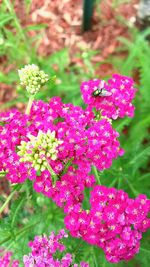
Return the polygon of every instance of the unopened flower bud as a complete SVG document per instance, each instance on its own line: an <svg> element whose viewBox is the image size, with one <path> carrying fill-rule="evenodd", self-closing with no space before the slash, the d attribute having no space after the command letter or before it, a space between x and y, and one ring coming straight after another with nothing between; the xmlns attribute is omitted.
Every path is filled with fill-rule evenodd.
<svg viewBox="0 0 150 267"><path fill-rule="evenodd" d="M28 134L29 141L27 142L23 141L19 147L18 145L18 154L21 158L20 157L20 162L31 162L33 168L38 171L38 170L43 171L46 169L47 165L47 160L51 159L52 160L56 160L58 151L57 149L58 145L62 143L63 142L59 140L55 137L55 133L54 131L52 132L48 130L46 134L40 130L37 136L29 135Z"/></svg>
<svg viewBox="0 0 150 267"><path fill-rule="evenodd" d="M49 80L48 75L43 72L45 71L40 70L39 67L33 64L31 65L27 65L23 68L19 70L18 71L20 79L21 85L22 85L27 88L26 89L30 95L35 95L45 83Z"/></svg>

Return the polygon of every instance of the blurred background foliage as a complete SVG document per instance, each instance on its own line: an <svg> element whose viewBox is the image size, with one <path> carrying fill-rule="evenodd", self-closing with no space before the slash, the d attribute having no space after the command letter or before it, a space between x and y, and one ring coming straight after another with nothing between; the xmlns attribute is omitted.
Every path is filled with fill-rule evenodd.
<svg viewBox="0 0 150 267"><path fill-rule="evenodd" d="M113 53L96 63L92 60L95 55L102 54L99 50L83 48L74 55L83 65L72 63L69 48L65 47L45 57L41 56L38 52L39 43L42 37L41 31L49 26L45 23L23 26L16 14L13 1L4 0L0 7L0 60L3 66L0 70L0 79L1 87L5 85L11 86L12 90L16 89L15 97L5 102L1 102L1 109L4 110L15 106L24 109L24 105L20 107L20 103L26 104L27 100L26 92L19 85L17 70L27 64L36 64L47 73L51 76L56 75L56 83L50 83L38 94L37 98L47 101L54 95L62 97L65 102L72 102L76 105L83 105L79 88L81 81L96 77L101 78L101 73L97 71L104 64L112 66L112 71L131 76L135 79L137 90L136 98L134 102L136 109L134 119L129 118L119 119L112 124L120 134L120 139L121 145L125 150L125 155L114 161L112 167L108 170L99 173L103 185L112 186L127 191L131 197L135 197L140 193L144 193L150 198L150 116L149 110L150 104L150 51L149 42L150 28L140 31L134 24L131 28L128 22L120 15L116 18L118 22L126 26L129 34L131 38L126 38L119 35L115 38L119 39L120 44ZM26 183L18 187L7 184L9 188L8 193L1 194L0 201L3 206L7 200L9 193L13 192L13 197L8 206L8 212L2 214L0 222L0 246L4 246L14 252L14 257L21 259L22 255L29 252L27 244L34 236L43 233L47 234L52 230L56 231L64 227L63 220L64 216L62 211L49 199L40 194L34 192L31 182L27 181ZM77 262L84 260L89 262L91 267L105 267L114 266L123 267L127 266L142 267L148 267L150 259L150 231L143 235L140 252L132 261L119 263L114 265L106 262L104 255L101 249L89 245L82 241L69 237L68 244L68 251L74 252ZM30 11L31 1L24 1L25 10L25 14L29 14ZM99 1L95 1L97 13L102 23L101 14L102 10L99 7ZM131 2L129 1L112 1L112 10L124 2ZM107 79L109 76L108 72L102 77ZM85 192L87 199L89 196L89 191ZM37 34L32 35L28 34L33 31ZM89 205L84 201L85 209Z"/></svg>

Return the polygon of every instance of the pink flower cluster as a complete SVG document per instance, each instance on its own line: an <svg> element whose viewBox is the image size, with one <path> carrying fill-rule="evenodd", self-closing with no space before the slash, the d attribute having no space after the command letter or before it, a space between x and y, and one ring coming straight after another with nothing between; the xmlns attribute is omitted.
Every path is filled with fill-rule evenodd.
<svg viewBox="0 0 150 267"><path fill-rule="evenodd" d="M49 176L49 172L47 170L41 173L41 174L42 175L37 177L34 183L34 187L35 191L40 192L41 192L48 197L53 199L59 207L63 207L65 203L65 207L70 206L70 204L74 205L83 201L84 196L83 192L85 187L92 187L95 182L95 179L93 175L88 174L84 172L84 169L80 170L76 170L76 169L70 166L68 169L67 173L61 176L61 179L57 181L55 187L53 187L52 182Z"/></svg>
<svg viewBox="0 0 150 267"><path fill-rule="evenodd" d="M81 91L84 102L87 104L90 109L96 108L99 112L100 110L102 116L106 116L109 118L115 119L119 117L122 118L126 116L133 117L134 113L134 106L132 105L132 101L135 95L136 90L133 86L134 83L132 79L126 76L123 76L118 74L114 74L113 77L106 82L102 80L94 79L95 80L90 80L81 84Z"/></svg>
<svg viewBox="0 0 150 267"><path fill-rule="evenodd" d="M64 254L64 252L66 248L62 242L62 238L67 238L68 236L65 232L64 230L60 230L59 234L55 236L54 232L51 233L49 237L45 236L36 236L34 240L29 242L29 246L31 249L31 253L27 256L26 254L23 259L25 267L31 267L29 266L40 267L47 267L45 266L52 267L67 267L71 266L78 267L78 266L83 267L89 267L89 263L81 262L79 266L78 264L73 264L73 256L69 253Z"/></svg>
<svg viewBox="0 0 150 267"><path fill-rule="evenodd" d="M45 103L41 101L35 102L33 104L30 115L25 115L15 110L1 114L0 139L1 139L0 150L0 171L2 170L7 172L6 178L13 183L21 183L28 179L33 180L35 190L43 193L54 200L61 207L71 202L75 204L82 201L84 188L93 186L95 182L94 176L90 174L92 165L95 165L100 171L110 167L113 159L115 159L120 155L122 155L123 151L120 147L119 141L117 139L119 135L112 127L110 123L107 119L95 120L94 113L88 109L84 110L80 107L69 104L63 104L60 98L56 97L51 99L50 103ZM29 135L37 136L39 131L46 133L48 130L55 131L57 139L63 141L58 147L58 155L56 160L49 159L49 164L58 177L56 184L52 183L51 175L48 170L43 171L37 174L36 170L31 166L32 162L19 162L20 157L16 152L22 141L29 142Z"/></svg>
<svg viewBox="0 0 150 267"><path fill-rule="evenodd" d="M136 90L133 86L133 79L116 74L107 83L101 80L92 80L82 83L81 88L82 95L84 102L89 105L85 110L78 106L62 103L61 99L57 97L52 98L48 104L41 101L34 101L29 115L23 114L18 111L14 110L1 114L0 131L0 171L6 172L6 178L13 183L22 183L27 179L33 180L34 189L53 199L59 207L63 208L66 214L65 223L72 236L81 238L91 244L102 248L106 255L107 260L111 262L116 263L122 260L129 260L138 252L142 236L142 232L146 231L150 226L150 220L148 217L150 210L150 202L144 195L140 195L135 199L130 199L124 191L102 186L95 186L91 193L90 203L92 208L89 212L82 209L82 204L84 197L84 189L95 185L95 178L91 173L91 169L93 165L100 171L110 168L112 161L118 157L123 155L124 151L120 148L120 144L118 140L119 134L113 128L111 124L111 119L122 118L126 116L132 117L134 113L134 107L132 103ZM77 264L72 265L72 258L71 254L62 255L61 259L56 259L56 251L64 252L65 246L60 243L61 238L68 237L63 230L56 237L53 232L49 237L35 237L35 241L28 243L32 250L28 256L24 256L24 263L26 267L33 265L38 267L51 266L72 266L77 267ZM55 157L49 157L54 152L49 150L50 145L45 136L45 134L53 132L57 145L55 148ZM45 137L40 143L34 142L37 136L40 140L40 132ZM34 169L35 165L25 159L33 160L38 163L38 168ZM23 160L18 152L20 148L24 156ZM80 267L88 267L88 263L81 263ZM30 141L30 146L25 145ZM28 153L33 156L28 158ZM41 167L44 162L46 167ZM45 139L46 145L42 145Z"/></svg>
<svg viewBox="0 0 150 267"><path fill-rule="evenodd" d="M12 111L1 114L1 118L0 135L0 171L2 170L6 171L7 169L7 175L6 177L13 183L19 183L24 182L28 175L29 180L33 177L33 173L30 174L29 169L30 171L30 166L26 164L22 163L19 162L19 157L16 152L16 147L20 144L21 140L22 140L26 139L27 131L27 130L26 126L28 121L26 115L20 113L19 111L15 110L10 110Z"/></svg>
<svg viewBox="0 0 150 267"><path fill-rule="evenodd" d="M150 220L149 216L150 212L150 200L147 199L145 195L140 195L135 199L130 199L127 193L122 190L118 190L114 188L108 188L104 186L95 186L91 193L90 203L91 205L91 210L89 211L82 210L81 205L79 204L71 208L65 219L65 223L66 227L70 232L72 236L76 237L81 238L89 243L89 244L96 245L104 250L106 257L108 261L113 263L117 263L122 260L129 260L139 251L140 245L140 241L142 237L142 233L146 231L150 226Z"/></svg>
<svg viewBox="0 0 150 267"><path fill-rule="evenodd" d="M9 251L7 252L5 254L3 249L0 249L0 254L4 255L2 256L0 256L0 266L3 267L18 267L19 265L19 261L17 260L13 260L12 257L12 252Z"/></svg>

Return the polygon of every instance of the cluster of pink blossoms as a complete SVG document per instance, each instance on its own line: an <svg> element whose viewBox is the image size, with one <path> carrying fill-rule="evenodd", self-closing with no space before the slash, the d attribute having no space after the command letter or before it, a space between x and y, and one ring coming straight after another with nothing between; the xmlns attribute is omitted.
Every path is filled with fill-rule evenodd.
<svg viewBox="0 0 150 267"><path fill-rule="evenodd" d="M142 232L145 232L150 226L150 220L149 216L150 210L150 200L147 199L145 195L140 195L135 199L130 199L127 193L122 190L118 190L114 188L109 188L102 186L97 185L91 192L91 196L90 201L91 207L90 211L82 210L81 205L77 205L71 208L68 214L65 219L65 223L66 227L70 232L72 236L76 237L81 238L91 244L100 247L104 250L106 257L109 262L116 263L122 260L130 260L139 250L140 244L140 240L142 237Z"/></svg>
<svg viewBox="0 0 150 267"><path fill-rule="evenodd" d="M132 105L132 101L135 96L136 89L133 87L134 83L132 79L126 76L123 76L118 74L114 74L113 77L106 82L98 79L90 80L81 84L81 91L84 102L87 104L90 109L96 108L99 112L100 110L102 116L107 116L108 118L117 119L118 117L122 118L125 116L133 117L134 113L134 106ZM104 90L104 95L103 93Z"/></svg>
<svg viewBox="0 0 150 267"><path fill-rule="evenodd" d="M9 251L9 252L4 253L4 250L2 249L0 249L0 255L2 254L4 256L0 256L0 265L2 267L18 267L19 265L19 261L17 260L13 260L12 257L12 252Z"/></svg>
<svg viewBox="0 0 150 267"><path fill-rule="evenodd" d="M120 146L118 139L119 135L113 128L110 119L122 118L126 116L132 117L134 113L134 107L132 103L136 90L133 86L133 80L127 77L115 74L107 83L101 80L92 80L82 83L81 88L82 95L84 102L89 106L84 110L80 107L69 104L62 103L61 99L57 97L52 98L48 104L41 101L34 102L29 115L23 114L15 110L1 114L0 133L0 171L6 172L6 176L9 181L13 183L21 183L28 179L32 180L35 191L40 192L53 199L59 207L63 207L66 214L65 223L72 236L81 238L91 244L102 248L106 255L107 260L111 262L116 263L122 260L129 260L139 251L140 241L143 232L150 228L150 220L148 217L150 210L150 202L144 195L140 195L135 199L130 199L124 191L102 186L95 186L91 194L90 202L91 206L91 211L86 211L82 209L82 202L84 198L84 189L95 185L95 179L91 172L91 167L94 165L99 171L103 171L111 166L113 160L124 153ZM38 264L34 266L46 266L47 262L53 266L70 266L72 263L72 258L70 254L66 254L60 261L53 258L53 254L58 250L64 250L64 246L59 244L59 239L66 235L61 231L57 237L53 233L49 238L45 237L36 237L34 241L30 243L33 252L28 256L24 256L24 262L26 267L33 263ZM47 142L48 133L55 133L56 142L58 146L48 151L50 146ZM34 168L33 162L26 161L26 157L32 159L33 156L35 165L37 161L38 169ZM40 135L45 137L46 143L42 144ZM49 169L42 165L40 170L40 164L49 164ZM82 267L89 266L85 263L80 263ZM53 172L57 178L54 183L53 176ZM48 156L55 152L53 159ZM25 155L23 159L21 157L25 150ZM39 148L37 145L39 141Z"/></svg>
<svg viewBox="0 0 150 267"><path fill-rule="evenodd" d="M64 254L64 253L66 249L65 245L63 243L63 238L67 238L68 236L63 229L59 231L58 235L55 235L53 231L50 235L51 236L36 236L33 241L29 241L29 246L31 249L31 253L28 255L24 255L23 258L24 267L32 267L30 266L39 267L71 267L69 266L76 267L89 267L89 264L85 262L80 262L80 264L73 263L73 259L75 255L73 255L69 253ZM6 252L5 254L3 249L1 250L0 248L0 254L4 255L0 257L0 266L3 267L19 267L20 265L19 261L17 260L13 260L12 257L12 252Z"/></svg>
<svg viewBox="0 0 150 267"><path fill-rule="evenodd" d="M106 119L104 118L99 121L95 120L94 113L88 109L84 110L80 107L69 104L63 104L60 98L56 97L50 100L50 103L45 103L42 101L34 102L31 110L30 115L23 114L18 111L14 110L1 114L0 139L1 139L0 150L0 170L7 171L6 178L13 183L21 183L28 179L33 180L35 190L41 192L55 200L57 204L61 207L71 202L75 204L82 201L84 188L93 186L95 182L94 176L90 174L92 165L95 165L101 171L111 166L112 160L123 154L123 152L117 139L119 135L112 127L111 123ZM58 147L57 159L53 160L49 157L48 162L51 168L58 178L55 184L52 181L50 172L46 170L37 173L33 167L31 162L22 162L20 157L17 152L20 145L24 142L29 142L29 136L38 136L39 130L46 134L48 130L55 133L56 138L62 142Z"/></svg>
<svg viewBox="0 0 150 267"><path fill-rule="evenodd" d="M81 267L89 267L89 263L81 262L80 265L76 264L73 264L73 257L69 252L64 255L63 251L64 252L66 248L62 242L62 238L67 238L68 236L63 229L60 231L58 235L56 235L52 232L49 237L45 236L36 236L34 240L29 242L29 246L31 249L31 253L27 256L26 254L23 258L24 264L25 267L35 266L33 267L67 267L71 266L76 267L80 266Z"/></svg>

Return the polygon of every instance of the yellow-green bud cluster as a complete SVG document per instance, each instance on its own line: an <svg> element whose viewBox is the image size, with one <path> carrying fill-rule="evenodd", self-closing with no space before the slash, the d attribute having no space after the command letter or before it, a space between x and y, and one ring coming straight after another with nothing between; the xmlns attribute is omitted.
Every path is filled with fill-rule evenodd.
<svg viewBox="0 0 150 267"><path fill-rule="evenodd" d="M47 169L48 165L48 159L56 160L57 158L58 151L57 149L58 145L62 143L62 141L58 140L55 136L55 131L51 132L49 129L46 134L40 130L37 136L30 135L28 136L30 140L28 142L22 141L20 146L18 146L18 150L17 154L21 157L19 162L31 162L33 168L38 171L38 170L43 171Z"/></svg>
<svg viewBox="0 0 150 267"><path fill-rule="evenodd" d="M18 71L21 84L22 85L26 87L26 89L30 95L35 95L40 89L49 79L47 74L45 74L45 72L39 69L39 67L33 64L29 65L27 65L23 68L19 70Z"/></svg>

